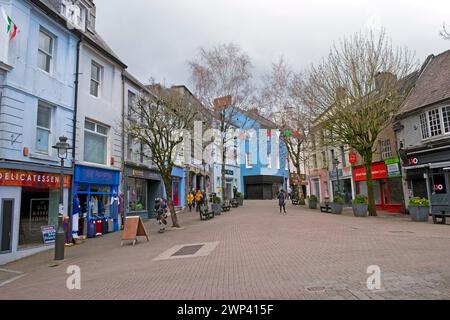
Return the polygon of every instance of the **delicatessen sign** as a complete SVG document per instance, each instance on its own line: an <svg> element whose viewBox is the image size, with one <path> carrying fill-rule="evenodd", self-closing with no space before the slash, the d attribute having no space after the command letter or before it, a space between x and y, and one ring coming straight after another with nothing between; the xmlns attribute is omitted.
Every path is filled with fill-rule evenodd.
<svg viewBox="0 0 450 320"><path fill-rule="evenodd" d="M60 187L60 174L38 172L30 171L17 170L13 169L0 169L0 186L15 186L38 187L48 187L55 188ZM71 182L71 176L64 176L64 187L69 189Z"/></svg>

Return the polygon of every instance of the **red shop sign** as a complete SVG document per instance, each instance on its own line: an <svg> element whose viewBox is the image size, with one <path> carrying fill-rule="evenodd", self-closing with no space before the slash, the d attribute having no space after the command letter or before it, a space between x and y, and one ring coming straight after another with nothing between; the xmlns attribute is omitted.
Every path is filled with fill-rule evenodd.
<svg viewBox="0 0 450 320"><path fill-rule="evenodd" d="M380 163L372 164L372 179L381 179L386 178L388 177L386 164L383 162L384 163ZM366 179L366 170L364 166L354 167L353 172L354 180L357 181L365 181Z"/></svg>
<svg viewBox="0 0 450 320"><path fill-rule="evenodd" d="M58 174L29 171L11 169L0 169L0 186L16 186L39 187L44 187L55 188L60 187L60 175ZM70 188L71 182L71 176L64 176L64 188Z"/></svg>

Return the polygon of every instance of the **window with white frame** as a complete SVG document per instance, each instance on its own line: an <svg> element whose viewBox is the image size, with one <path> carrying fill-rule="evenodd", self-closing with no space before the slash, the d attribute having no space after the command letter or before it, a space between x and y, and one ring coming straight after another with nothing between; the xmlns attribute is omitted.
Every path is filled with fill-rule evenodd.
<svg viewBox="0 0 450 320"><path fill-rule="evenodd" d="M84 161L101 164L106 164L107 154L107 149L108 127L86 119L85 124L84 151Z"/></svg>
<svg viewBox="0 0 450 320"><path fill-rule="evenodd" d="M315 154L312 156L313 160L313 168L315 169L319 168L318 167L317 155Z"/></svg>
<svg viewBox="0 0 450 320"><path fill-rule="evenodd" d="M252 168L253 166L251 162L251 154L252 153L248 152L246 154L246 168Z"/></svg>
<svg viewBox="0 0 450 320"><path fill-rule="evenodd" d="M420 124L422 135L422 139L424 139L429 138L429 134L427 120L427 115L428 114L424 113L420 115Z"/></svg>
<svg viewBox="0 0 450 320"><path fill-rule="evenodd" d="M133 119L134 114L133 109L135 109L135 107L134 105L136 101L136 95L134 92L130 91L128 91L128 117L131 119L135 120L137 119Z"/></svg>
<svg viewBox="0 0 450 320"><path fill-rule="evenodd" d="M51 133L51 127L52 111L51 107L46 106L39 103L38 107L37 118L37 123L36 146L36 150L39 152L48 154L49 150L50 139Z"/></svg>
<svg viewBox="0 0 450 320"><path fill-rule="evenodd" d="M437 108L433 109L421 114L419 118L420 120L420 124L422 139L426 139L432 137L440 136L441 135L450 133L450 106L443 106L445 107Z"/></svg>
<svg viewBox="0 0 450 320"><path fill-rule="evenodd" d="M389 139L388 140L380 141L381 156L383 160L385 160L393 157L392 152L391 143Z"/></svg>
<svg viewBox="0 0 450 320"><path fill-rule="evenodd" d="M441 124L440 119L439 109L435 109L428 111L429 125L431 137L437 136L442 134L441 128Z"/></svg>
<svg viewBox="0 0 450 320"><path fill-rule="evenodd" d="M445 106L447 107L443 107L442 110L443 126L445 134L446 133L450 133L450 106Z"/></svg>
<svg viewBox="0 0 450 320"><path fill-rule="evenodd" d="M90 90L90 94L93 96L98 97L99 95L100 88L101 84L101 77L102 67L93 61L92 60L91 67L91 73Z"/></svg>
<svg viewBox="0 0 450 320"><path fill-rule="evenodd" d="M51 68L53 56L53 52L54 40L53 36L48 32L42 28L40 28L39 33L38 55L38 59L37 64L40 69L48 73L51 73Z"/></svg>

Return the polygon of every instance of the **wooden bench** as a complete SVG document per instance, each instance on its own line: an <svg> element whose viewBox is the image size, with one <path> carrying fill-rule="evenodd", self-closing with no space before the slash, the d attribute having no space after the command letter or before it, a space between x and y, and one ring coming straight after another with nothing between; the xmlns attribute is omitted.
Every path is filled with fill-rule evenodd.
<svg viewBox="0 0 450 320"><path fill-rule="evenodd" d="M321 212L328 212L326 213L330 212L331 214L332 209L329 202L325 202L320 204L320 208Z"/></svg>
<svg viewBox="0 0 450 320"><path fill-rule="evenodd" d="M201 206L200 204L200 210L199 208L200 214L200 219L202 220L206 220L211 219L215 217L215 215L213 211L209 211L209 209L207 205L202 204Z"/></svg>
<svg viewBox="0 0 450 320"><path fill-rule="evenodd" d="M441 212L436 212L432 213L433 221L434 224L446 224L446 218L449 217L450 217L450 213L449 213L445 211L439 211ZM440 218L440 222L439 220Z"/></svg>
<svg viewBox="0 0 450 320"><path fill-rule="evenodd" d="M225 212L230 211L231 209L231 205L229 200L225 200L222 205L222 211Z"/></svg>
<svg viewBox="0 0 450 320"><path fill-rule="evenodd" d="M233 199L232 201L231 199L231 204L232 208L236 208L239 207L239 203L237 199Z"/></svg>

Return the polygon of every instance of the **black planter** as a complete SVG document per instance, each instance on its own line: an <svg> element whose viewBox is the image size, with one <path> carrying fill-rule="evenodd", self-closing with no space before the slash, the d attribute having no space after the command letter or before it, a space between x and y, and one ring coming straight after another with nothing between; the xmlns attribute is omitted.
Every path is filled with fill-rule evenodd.
<svg viewBox="0 0 450 320"><path fill-rule="evenodd" d="M332 213L335 214L342 214L342 213L344 206L343 204L332 203L331 205Z"/></svg>
<svg viewBox="0 0 450 320"><path fill-rule="evenodd" d="M353 204L353 208L354 216L357 217L368 217L368 205L366 204Z"/></svg>
<svg viewBox="0 0 450 320"><path fill-rule="evenodd" d="M409 206L409 210L412 221L427 222L429 218L429 207L421 206Z"/></svg>
<svg viewBox="0 0 450 320"><path fill-rule="evenodd" d="M317 200L310 200L308 202L310 210L311 209L317 209Z"/></svg>

